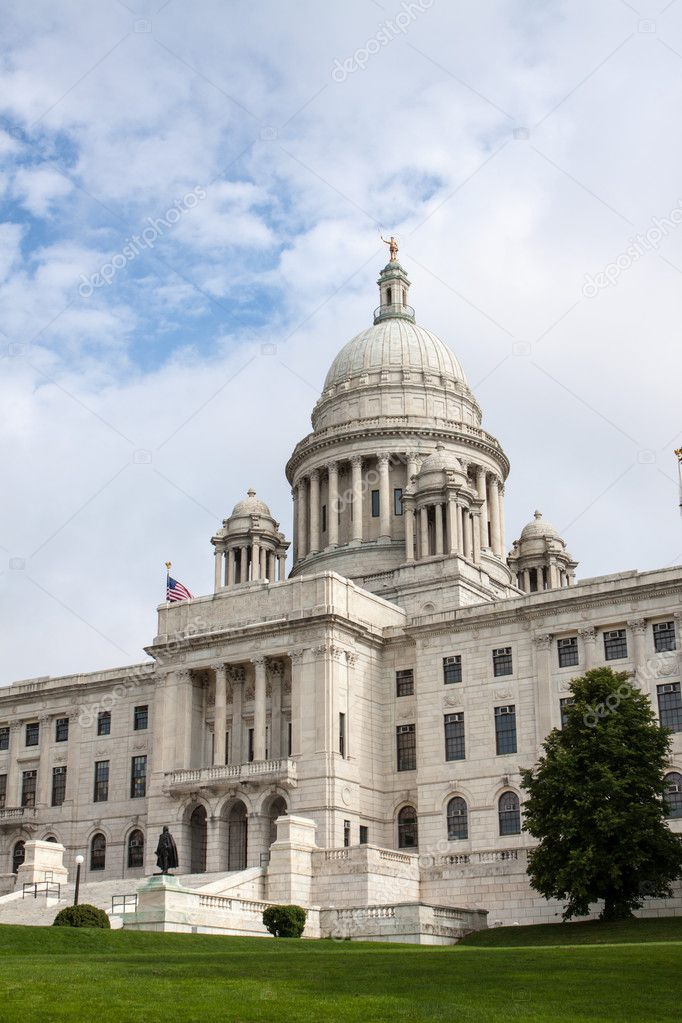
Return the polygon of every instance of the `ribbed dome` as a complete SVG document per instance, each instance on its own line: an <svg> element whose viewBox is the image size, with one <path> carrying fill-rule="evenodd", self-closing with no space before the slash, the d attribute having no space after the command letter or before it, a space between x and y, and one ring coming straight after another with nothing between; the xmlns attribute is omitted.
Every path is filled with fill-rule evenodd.
<svg viewBox="0 0 682 1023"><path fill-rule="evenodd" d="M232 512L232 516L249 515L258 514L272 517L269 507L262 501L257 499L255 490L249 489L247 497L236 504Z"/></svg>
<svg viewBox="0 0 682 1023"><path fill-rule="evenodd" d="M399 369L446 377L466 384L466 379L461 366L453 353L439 337L428 330L406 319L396 317L386 319L366 329L347 343L335 358L327 375L324 386L325 390L366 372L375 372L385 369Z"/></svg>
<svg viewBox="0 0 682 1023"><path fill-rule="evenodd" d="M453 454L446 451L445 446L437 443L435 452L429 455L421 464L419 475L424 474L461 468L460 460Z"/></svg>
<svg viewBox="0 0 682 1023"><path fill-rule="evenodd" d="M560 539L558 531L549 523L542 519L542 515L539 511L535 511L534 516L534 520L526 525L523 529L520 536L520 541L529 540L545 537L552 537Z"/></svg>

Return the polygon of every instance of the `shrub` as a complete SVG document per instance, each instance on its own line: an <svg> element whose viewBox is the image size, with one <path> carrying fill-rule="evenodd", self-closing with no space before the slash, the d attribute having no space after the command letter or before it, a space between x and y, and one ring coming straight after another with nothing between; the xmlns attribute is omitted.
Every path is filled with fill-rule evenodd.
<svg viewBox="0 0 682 1023"><path fill-rule="evenodd" d="M289 937L300 938L304 929L306 921L306 912L302 907L295 905L278 905L267 907L263 913L263 923L269 932L276 937Z"/></svg>
<svg viewBox="0 0 682 1023"><path fill-rule="evenodd" d="M83 904L64 908L58 913L53 922L53 926L72 927L83 927L109 929L111 925L108 916L103 910L88 904Z"/></svg>

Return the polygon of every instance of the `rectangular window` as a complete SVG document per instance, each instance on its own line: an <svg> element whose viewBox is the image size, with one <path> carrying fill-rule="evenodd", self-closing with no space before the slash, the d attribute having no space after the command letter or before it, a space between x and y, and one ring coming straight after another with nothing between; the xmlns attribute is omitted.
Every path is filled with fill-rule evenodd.
<svg viewBox="0 0 682 1023"><path fill-rule="evenodd" d="M53 767L52 776L52 795L51 806L56 807L61 806L65 800L66 792L66 781L67 769L65 766Z"/></svg>
<svg viewBox="0 0 682 1023"><path fill-rule="evenodd" d="M248 762L252 762L254 759L254 728L250 728L248 731Z"/></svg>
<svg viewBox="0 0 682 1023"><path fill-rule="evenodd" d="M40 727L38 723L34 723L26 724L25 737L25 743L26 747L39 745L39 735Z"/></svg>
<svg viewBox="0 0 682 1023"><path fill-rule="evenodd" d="M56 720L55 733L55 742L63 742L68 741L69 733L69 718L61 718Z"/></svg>
<svg viewBox="0 0 682 1023"><path fill-rule="evenodd" d="M416 730L414 724L399 725L396 730L397 752L397 771L410 771L416 769Z"/></svg>
<svg viewBox="0 0 682 1023"><path fill-rule="evenodd" d="M403 669L396 672L396 696L401 697L414 694L414 682L413 669Z"/></svg>
<svg viewBox="0 0 682 1023"><path fill-rule="evenodd" d="M348 820L344 820L343 825L343 841L344 847L349 847L351 840L351 822Z"/></svg>
<svg viewBox="0 0 682 1023"><path fill-rule="evenodd" d="M379 517L380 513L380 494L379 490L371 490L371 513L372 517Z"/></svg>
<svg viewBox="0 0 682 1023"><path fill-rule="evenodd" d="M98 713L97 722L97 736L109 736L111 729L111 711L103 711Z"/></svg>
<svg viewBox="0 0 682 1023"><path fill-rule="evenodd" d="M495 707L496 751L498 755L517 753L516 717L514 705L503 706Z"/></svg>
<svg viewBox="0 0 682 1023"><path fill-rule="evenodd" d="M7 775L0 775L0 809L4 809L6 805L7 783Z"/></svg>
<svg viewBox="0 0 682 1023"><path fill-rule="evenodd" d="M443 658L443 680L444 684L449 684L460 683L462 680L462 662L461 655L454 655Z"/></svg>
<svg viewBox="0 0 682 1023"><path fill-rule="evenodd" d="M653 626L654 647L656 652L664 652L676 650L675 626L673 621L656 623Z"/></svg>
<svg viewBox="0 0 682 1023"><path fill-rule="evenodd" d="M94 769L94 787L93 802L104 802L108 800L109 768L109 760L95 762Z"/></svg>
<svg viewBox="0 0 682 1023"><path fill-rule="evenodd" d="M346 717L345 713L339 713L339 752L341 756L345 758L346 752Z"/></svg>
<svg viewBox="0 0 682 1023"><path fill-rule="evenodd" d="M682 732L682 699L680 682L658 685L657 689L660 725L675 732Z"/></svg>
<svg viewBox="0 0 682 1023"><path fill-rule="evenodd" d="M132 757L131 770L131 777L130 798L140 798L146 795L147 755L141 755Z"/></svg>
<svg viewBox="0 0 682 1023"><path fill-rule="evenodd" d="M141 705L134 708L134 730L144 730L148 728L148 705Z"/></svg>
<svg viewBox="0 0 682 1023"><path fill-rule="evenodd" d="M230 751L230 732L228 729L225 734L225 757L224 762L226 765L229 763Z"/></svg>
<svg viewBox="0 0 682 1023"><path fill-rule="evenodd" d="M444 719L445 747L445 761L463 760L465 756L464 712L445 714Z"/></svg>
<svg viewBox="0 0 682 1023"><path fill-rule="evenodd" d="M359 829L359 844L368 844L368 827L360 824Z"/></svg>
<svg viewBox="0 0 682 1023"><path fill-rule="evenodd" d="M606 661L627 658L627 642L625 629L604 631L604 648Z"/></svg>
<svg viewBox="0 0 682 1023"><path fill-rule="evenodd" d="M325 503L321 508L321 530L323 533L327 531L327 507Z"/></svg>
<svg viewBox="0 0 682 1023"><path fill-rule="evenodd" d="M560 667L566 667L575 666L579 664L578 643L577 636L557 639L558 663Z"/></svg>
<svg viewBox="0 0 682 1023"><path fill-rule="evenodd" d="M402 488L394 488L393 494L394 496L394 515L399 516L403 515L403 492Z"/></svg>
<svg viewBox="0 0 682 1023"><path fill-rule="evenodd" d="M10 732L10 728L7 726L0 728L0 751L5 751L9 750Z"/></svg>
<svg viewBox="0 0 682 1023"><path fill-rule="evenodd" d="M292 755L292 723L290 720L287 724L287 734L288 756L291 757Z"/></svg>
<svg viewBox="0 0 682 1023"><path fill-rule="evenodd" d="M30 770L22 772L22 786L21 807L35 808L37 771L35 770Z"/></svg>
<svg viewBox="0 0 682 1023"><path fill-rule="evenodd" d="M574 704L574 697L560 698L560 707L561 727L562 731L566 727L567 721L567 716L566 714L567 708Z"/></svg>
<svg viewBox="0 0 682 1023"><path fill-rule="evenodd" d="M513 673L512 658L512 647L498 648L493 650L493 673L495 677L510 675Z"/></svg>

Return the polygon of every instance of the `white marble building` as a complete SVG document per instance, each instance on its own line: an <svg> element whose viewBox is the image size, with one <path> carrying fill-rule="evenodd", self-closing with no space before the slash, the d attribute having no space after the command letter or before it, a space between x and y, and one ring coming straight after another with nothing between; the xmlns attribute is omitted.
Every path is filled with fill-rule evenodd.
<svg viewBox="0 0 682 1023"><path fill-rule="evenodd" d="M532 893L526 879L519 767L532 765L546 732L559 724L571 677L601 663L629 671L675 734L669 779L673 829L682 831L681 567L576 580L576 564L559 535L537 511L509 552L505 537L504 486L510 467L500 443L481 426L482 413L456 357L442 340L415 322L406 272L394 258L381 272L375 322L340 349L312 414L312 432L298 443L285 469L294 501L293 563L286 577L287 541L266 504L251 490L212 538L215 562L215 593L158 608L158 627L143 664L85 675L20 681L0 691L0 870L8 891L28 839L53 839L65 845L67 867L82 852L87 880L139 877L155 870L154 845L162 824L172 827L185 873L234 871L267 866L277 818L285 814L315 822L317 848L310 870L326 880L324 891L307 889L318 905L361 907L368 900L488 908L492 919L552 919L558 910ZM358 885L380 859L389 882L374 889Z"/></svg>

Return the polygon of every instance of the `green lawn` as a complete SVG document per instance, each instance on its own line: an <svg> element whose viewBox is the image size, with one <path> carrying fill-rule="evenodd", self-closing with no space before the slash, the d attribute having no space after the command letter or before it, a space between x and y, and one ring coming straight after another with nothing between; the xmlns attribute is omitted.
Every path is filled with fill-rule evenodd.
<svg viewBox="0 0 682 1023"><path fill-rule="evenodd" d="M232 938L0 926L0 1020L4 1023L77 1020L100 1023L188 1023L192 1021L276 1021L280 1023L373 1023L432 1020L477 1023L484 1021L600 1021L679 1020L682 995L682 946L680 942L551 947L483 948L469 945L437 948L398 945Z"/></svg>
<svg viewBox="0 0 682 1023"><path fill-rule="evenodd" d="M675 941L682 942L682 917L667 917L658 919L634 919L626 921L610 922L593 921L576 923L501 927L488 929L472 933L464 940L464 944L479 947L504 947L573 945Z"/></svg>

